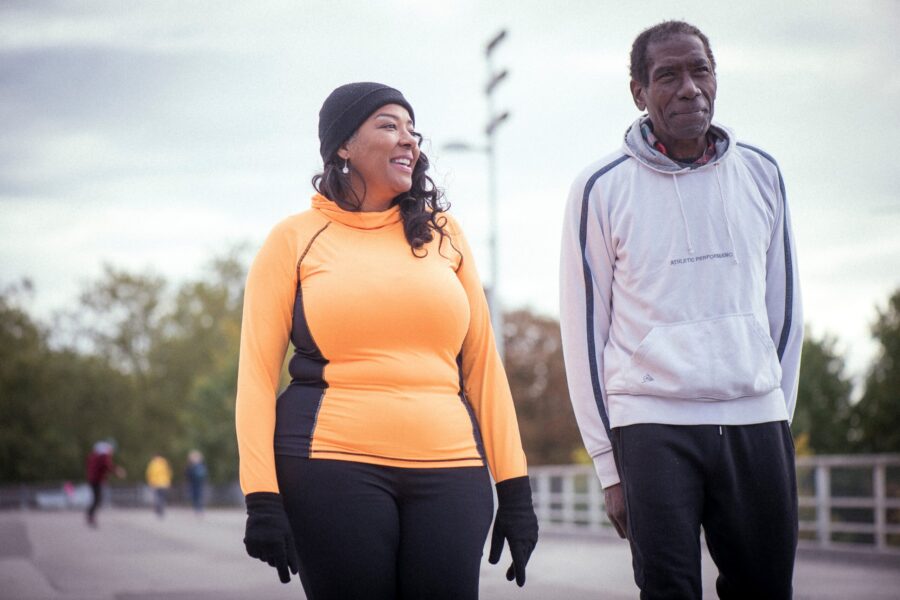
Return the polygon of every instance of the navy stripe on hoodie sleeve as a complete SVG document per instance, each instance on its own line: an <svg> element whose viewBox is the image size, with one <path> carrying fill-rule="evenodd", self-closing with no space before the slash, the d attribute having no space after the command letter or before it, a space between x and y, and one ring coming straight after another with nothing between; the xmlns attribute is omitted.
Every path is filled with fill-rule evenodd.
<svg viewBox="0 0 900 600"><path fill-rule="evenodd" d="M793 292L793 268L791 251L790 236L787 218L783 218L783 225L785 270L786 279L785 290L785 311L784 320L777 350L779 362L782 358L787 344L792 322ZM787 203L785 187L782 175L777 163L771 155L760 149L739 141L736 145L755 152L773 164L776 168L781 195L785 205L784 211L787 212Z"/></svg>
<svg viewBox="0 0 900 600"><path fill-rule="evenodd" d="M610 435L610 425L603 396L596 356L596 341L594 335L594 304L592 278L587 253L587 227L589 212L589 199L592 188L599 178L628 158L626 154L601 168L588 179L583 192L579 233L581 247L583 272L585 281L586 309L586 329L590 372L595 401L608 436Z"/></svg>

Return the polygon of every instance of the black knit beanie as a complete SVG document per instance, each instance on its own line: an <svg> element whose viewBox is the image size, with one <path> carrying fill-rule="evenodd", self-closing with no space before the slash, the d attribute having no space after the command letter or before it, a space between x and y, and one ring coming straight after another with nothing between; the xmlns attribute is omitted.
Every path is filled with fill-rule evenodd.
<svg viewBox="0 0 900 600"><path fill-rule="evenodd" d="M343 85L337 88L326 98L319 112L319 127L320 151L323 161L327 162L341 146L376 109L388 104L398 104L407 109L411 118L415 120L413 109L400 91L382 84L370 82L358 82Z"/></svg>

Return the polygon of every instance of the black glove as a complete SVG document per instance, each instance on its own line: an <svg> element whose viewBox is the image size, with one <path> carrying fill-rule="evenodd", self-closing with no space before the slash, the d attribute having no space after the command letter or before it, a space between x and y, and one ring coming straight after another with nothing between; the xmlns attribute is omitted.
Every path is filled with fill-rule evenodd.
<svg viewBox="0 0 900 600"><path fill-rule="evenodd" d="M281 583L290 582L290 573L298 574L299 563L289 523L284 508L280 494L265 492L256 492L246 495L247 517L244 541L247 552L251 557L259 559L277 569Z"/></svg>
<svg viewBox="0 0 900 600"><path fill-rule="evenodd" d="M505 538L508 542L513 561L506 573L507 580L512 581L514 577L519 587L524 586L526 575L524 570L538 539L538 522L533 508L530 482L528 476L522 476L497 483L498 508L495 518L489 555L489 562L494 565L500 560Z"/></svg>

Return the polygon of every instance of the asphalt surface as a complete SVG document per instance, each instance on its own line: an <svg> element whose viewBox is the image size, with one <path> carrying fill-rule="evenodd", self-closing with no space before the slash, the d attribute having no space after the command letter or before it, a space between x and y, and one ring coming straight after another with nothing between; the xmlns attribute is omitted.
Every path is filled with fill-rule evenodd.
<svg viewBox="0 0 900 600"><path fill-rule="evenodd" d="M280 584L273 569L244 555L242 540L244 515L240 510L211 510L199 518L186 509L171 509L162 520L147 510L103 510L98 514L99 528L88 528L80 511L0 511L0 600L231 600L304 599L298 579L287 585ZM627 545L616 539L546 534L542 538L529 564L527 585L521 589L503 579L508 555L496 566L483 562L480 598L528 600L636 599L639 595L633 582ZM796 568L795 599L900 599L900 558L801 553ZM714 598L715 568L707 555L704 565L704 597Z"/></svg>

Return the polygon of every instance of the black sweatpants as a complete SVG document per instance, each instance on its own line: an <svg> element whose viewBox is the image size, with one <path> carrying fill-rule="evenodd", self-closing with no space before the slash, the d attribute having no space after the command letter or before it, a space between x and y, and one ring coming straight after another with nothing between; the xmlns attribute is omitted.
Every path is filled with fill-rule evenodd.
<svg viewBox="0 0 900 600"><path fill-rule="evenodd" d="M493 515L493 498L489 475L485 467L440 468L430 469L388 467L343 461L276 456L278 482L297 547L300 563L300 579L309 600L341 600L350 598L381 599L477 599L479 576L482 552Z"/></svg>
<svg viewBox="0 0 900 600"><path fill-rule="evenodd" d="M635 578L643 599L698 599L702 598L700 531L702 525L709 551L718 568L717 591L720 599L789 599L792 595L792 578L798 531L797 499L793 444L788 424L784 421L742 426L684 426L640 424L615 429L613 438L626 501L628 538L631 545Z"/></svg>

